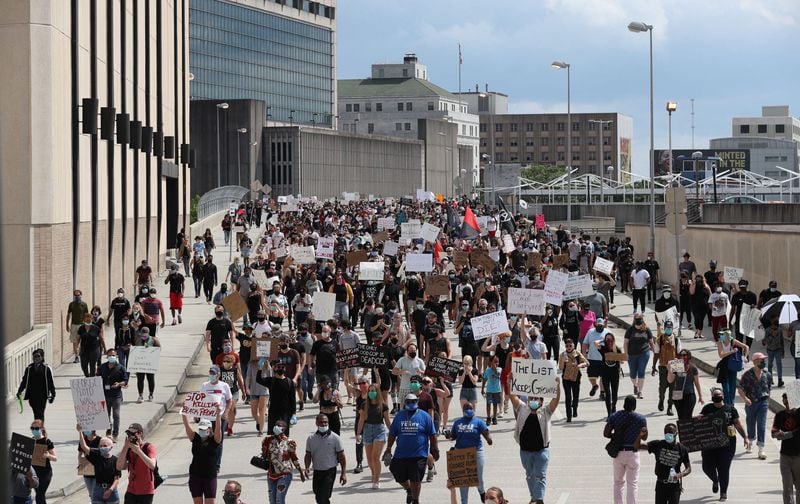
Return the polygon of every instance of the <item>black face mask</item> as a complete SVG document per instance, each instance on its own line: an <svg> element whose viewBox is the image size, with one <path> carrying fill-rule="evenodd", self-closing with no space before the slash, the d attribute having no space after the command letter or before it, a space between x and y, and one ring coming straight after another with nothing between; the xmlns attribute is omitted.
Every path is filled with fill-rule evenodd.
<svg viewBox="0 0 800 504"><path fill-rule="evenodd" d="M236 494L229 492L225 492L223 495L223 500L224 504L236 504L238 499L237 498Z"/></svg>
<svg viewBox="0 0 800 504"><path fill-rule="evenodd" d="M216 313L215 314L216 318L221 318L223 317L223 313L218 312Z"/></svg>
<svg viewBox="0 0 800 504"><path fill-rule="evenodd" d="M717 395L713 395L712 398L712 402L716 404L722 403L724 399L723 396Z"/></svg>

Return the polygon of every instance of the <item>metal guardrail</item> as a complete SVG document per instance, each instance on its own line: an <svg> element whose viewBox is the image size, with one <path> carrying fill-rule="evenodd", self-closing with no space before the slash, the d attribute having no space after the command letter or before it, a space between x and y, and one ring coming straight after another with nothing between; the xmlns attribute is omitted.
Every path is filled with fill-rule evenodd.
<svg viewBox="0 0 800 504"><path fill-rule="evenodd" d="M251 192L247 188L239 186L224 186L210 190L202 196L198 204L197 215L198 221L202 221L209 216L228 209L232 201L240 202L244 196Z"/></svg>
<svg viewBox="0 0 800 504"><path fill-rule="evenodd" d="M6 384L6 402L13 400L20 382L27 366L33 362L32 355L34 350L41 348L45 351L45 360L54 367L54 363L48 362L52 355L52 324L34 326L33 330L27 333L20 338L8 344L5 349L4 369Z"/></svg>

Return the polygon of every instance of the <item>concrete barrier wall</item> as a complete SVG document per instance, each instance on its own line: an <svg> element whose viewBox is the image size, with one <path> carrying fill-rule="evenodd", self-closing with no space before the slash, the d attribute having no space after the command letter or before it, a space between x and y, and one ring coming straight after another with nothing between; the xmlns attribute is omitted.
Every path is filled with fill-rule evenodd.
<svg viewBox="0 0 800 504"><path fill-rule="evenodd" d="M595 203L590 205L582 204L572 204L572 221L589 217L614 217L616 228L622 228L628 223L649 223L649 203L607 203L603 204ZM532 210L541 210L547 221L566 221L567 208L565 204L543 204L541 205L532 205L527 213L533 214L540 212ZM664 207L663 203L656 203L656 217L664 213Z"/></svg>
<svg viewBox="0 0 800 504"><path fill-rule="evenodd" d="M800 204L704 204L703 209L703 224L765 224L774 223L778 224L791 223L800 223Z"/></svg>

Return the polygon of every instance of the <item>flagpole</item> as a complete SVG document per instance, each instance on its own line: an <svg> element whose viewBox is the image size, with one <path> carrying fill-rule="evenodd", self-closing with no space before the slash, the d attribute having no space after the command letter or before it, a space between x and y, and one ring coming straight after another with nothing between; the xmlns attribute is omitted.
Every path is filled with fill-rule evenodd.
<svg viewBox="0 0 800 504"><path fill-rule="evenodd" d="M461 46L459 42L458 47L458 93L459 111L461 106L462 101L461 100L461 71L462 63ZM459 186L463 187L463 176L461 175L460 160L458 166L459 182L460 180ZM454 169L456 167L451 167Z"/></svg>

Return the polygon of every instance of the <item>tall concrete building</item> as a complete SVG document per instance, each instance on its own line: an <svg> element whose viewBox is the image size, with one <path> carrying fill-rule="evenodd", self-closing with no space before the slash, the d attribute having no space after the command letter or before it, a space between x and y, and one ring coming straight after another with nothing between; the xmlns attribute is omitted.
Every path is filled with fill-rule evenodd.
<svg viewBox="0 0 800 504"><path fill-rule="evenodd" d="M789 105L763 106L761 117L733 117L732 122L732 137L714 139L710 141L710 148L742 148L750 149L751 171L777 179L791 177L787 173L775 167L778 166L796 172L800 170L799 160L800 156L800 118L792 117Z"/></svg>
<svg viewBox="0 0 800 504"><path fill-rule="evenodd" d="M480 116L486 116L494 114L508 114L508 95L494 91L488 91L488 84L485 91L480 91L477 84L474 91L468 91L454 94L467 104L469 112Z"/></svg>
<svg viewBox="0 0 800 504"><path fill-rule="evenodd" d="M339 129L348 132L391 136L409 139L421 138L425 134L418 129L420 119L444 120L455 124L457 129L457 143L454 166L455 177L471 175L475 184L478 180L478 137L479 117L468 110L468 105L457 96L430 81L427 66L421 63L415 54L406 54L402 63L372 64L370 77L365 79L346 79L338 81L338 103Z"/></svg>
<svg viewBox="0 0 800 504"><path fill-rule="evenodd" d="M180 228L188 225L189 190L188 35L188 0L17 0L4 2L0 30L0 58L5 68L0 77L0 185L2 266L0 276L5 294L2 328L5 341L19 356L37 346L46 348L48 361L59 363L71 356L72 347L65 329L66 310L74 288L82 289L84 301L105 307L119 286L130 290L134 269L143 258L157 270ZM37 331L45 336L32 337L32 327L40 325L46 329Z"/></svg>

